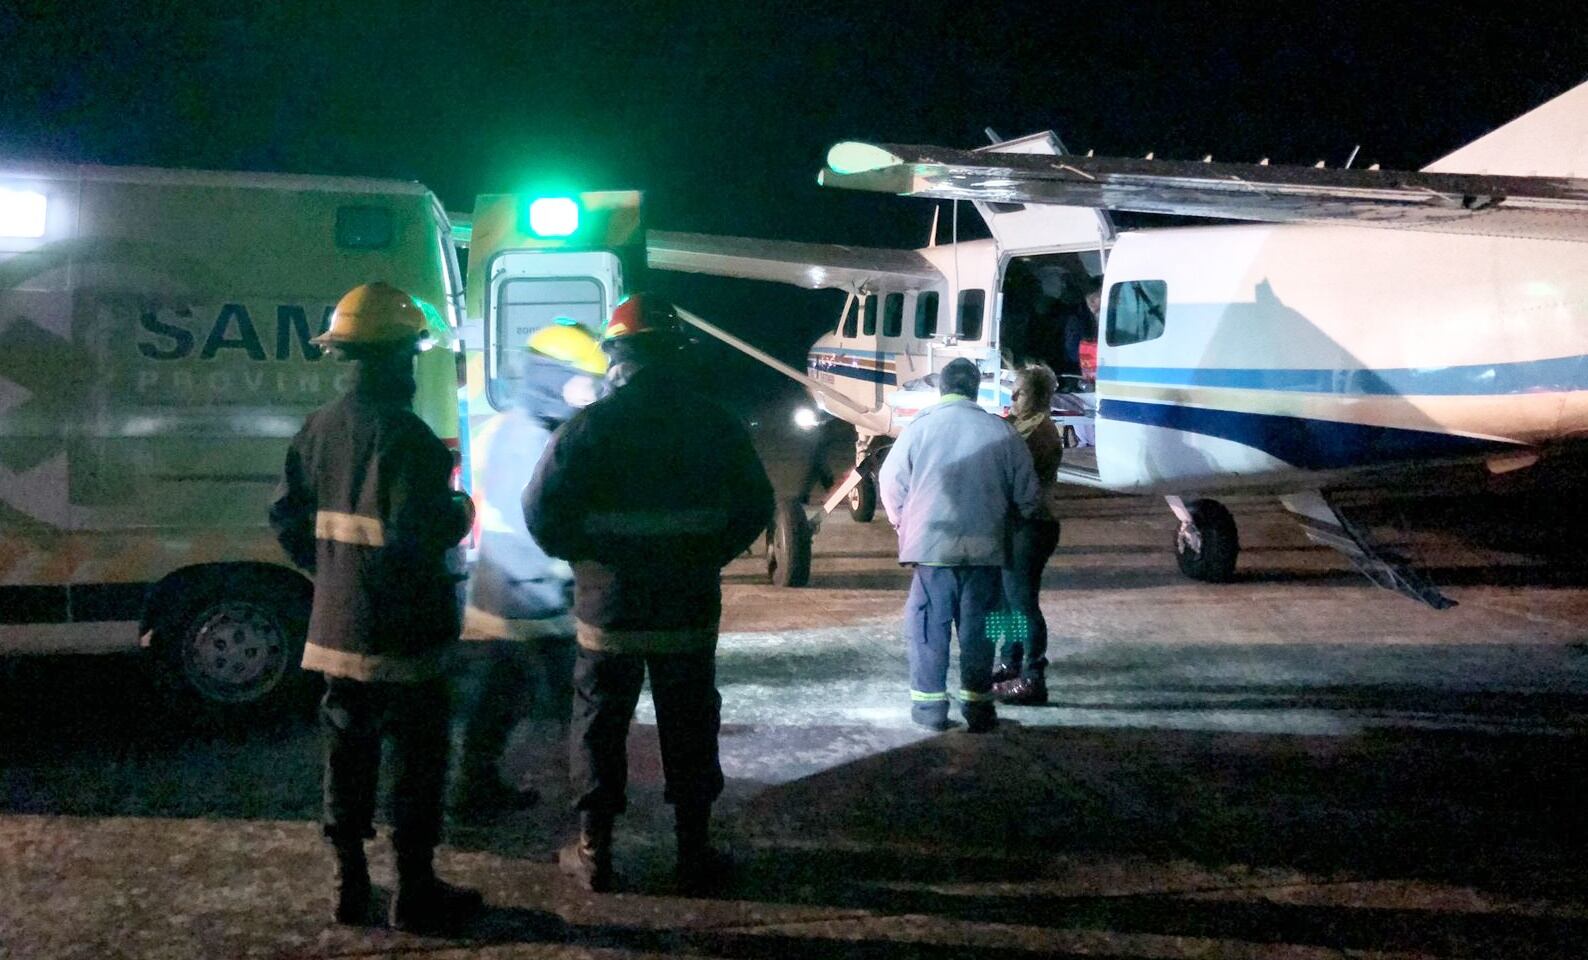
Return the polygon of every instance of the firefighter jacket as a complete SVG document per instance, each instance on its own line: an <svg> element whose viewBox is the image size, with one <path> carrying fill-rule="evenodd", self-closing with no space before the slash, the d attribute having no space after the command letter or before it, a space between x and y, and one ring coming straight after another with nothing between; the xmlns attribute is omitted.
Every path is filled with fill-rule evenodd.
<svg viewBox="0 0 1588 960"><path fill-rule="evenodd" d="M947 395L939 403L924 410L901 433L879 471L878 488L885 511L898 532L900 563L1004 566L1007 523L1012 511L1029 518L1040 510L1040 490L1027 446L1013 427L963 396Z"/></svg>
<svg viewBox="0 0 1588 960"><path fill-rule="evenodd" d="M372 682L418 682L440 675L446 650L459 634L459 614L454 581L446 567L446 555L467 530L468 516L448 485L454 459L448 449L407 406L412 391L381 386L360 375L354 390L311 414L289 448L281 485L270 511L271 526L294 563L313 573L314 595L302 667L334 676Z"/></svg>
<svg viewBox="0 0 1588 960"><path fill-rule="evenodd" d="M746 431L733 416L676 384L666 371L648 367L639 370L612 394L586 408L558 431L522 499L527 528L549 554L568 560L575 571L575 613L578 644L587 649L623 653L688 653L714 649L721 608L720 569L762 535L771 516L772 489Z"/></svg>
<svg viewBox="0 0 1588 960"><path fill-rule="evenodd" d="M493 417L472 441L477 445L480 544L471 580L466 632L470 638L532 640L572 638L574 631L571 610L573 575L568 563L550 557L527 531L521 506L523 492L553 433L545 424L522 405Z"/></svg>

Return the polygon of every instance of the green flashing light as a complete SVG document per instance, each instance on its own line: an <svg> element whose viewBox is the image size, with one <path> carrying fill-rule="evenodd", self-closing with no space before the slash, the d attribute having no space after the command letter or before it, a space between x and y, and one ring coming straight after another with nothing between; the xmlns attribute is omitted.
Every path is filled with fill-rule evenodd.
<svg viewBox="0 0 1588 960"><path fill-rule="evenodd" d="M540 197L531 203L529 209L530 230L536 235L542 237L569 237L578 230L580 213L579 207L576 201L568 197Z"/></svg>

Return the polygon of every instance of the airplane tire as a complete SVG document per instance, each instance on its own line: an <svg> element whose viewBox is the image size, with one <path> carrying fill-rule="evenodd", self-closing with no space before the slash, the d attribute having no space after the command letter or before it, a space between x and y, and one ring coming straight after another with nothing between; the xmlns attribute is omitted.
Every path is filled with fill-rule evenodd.
<svg viewBox="0 0 1588 960"><path fill-rule="evenodd" d="M851 490L847 498L850 515L856 522L865 523L871 522L875 515L877 504L877 492L875 481L869 476L865 476L855 488Z"/></svg>
<svg viewBox="0 0 1588 960"><path fill-rule="evenodd" d="M1187 508L1201 539L1201 551L1193 552L1181 541L1177 530L1175 542L1177 560L1181 572L1189 578L1206 582L1227 582L1232 580L1240 547L1236 524L1230 512L1220 502L1201 498L1188 504Z"/></svg>
<svg viewBox="0 0 1588 960"><path fill-rule="evenodd" d="M794 500L784 500L777 505L772 526L768 533L768 575L774 585L782 587L803 587L809 584L811 561L812 531L802 504Z"/></svg>

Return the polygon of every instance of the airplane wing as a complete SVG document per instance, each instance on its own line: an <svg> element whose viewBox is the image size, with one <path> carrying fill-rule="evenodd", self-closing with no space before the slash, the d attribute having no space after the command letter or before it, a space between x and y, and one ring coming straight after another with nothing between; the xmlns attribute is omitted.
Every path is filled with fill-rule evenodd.
<svg viewBox="0 0 1588 960"><path fill-rule="evenodd" d="M884 284L896 289L919 289L940 282L943 278L929 262L916 251L793 242L678 232L649 231L647 239L648 265L655 269L779 282L810 289L835 289L863 293Z"/></svg>
<svg viewBox="0 0 1588 960"><path fill-rule="evenodd" d="M1580 241L1588 241L1588 179L1334 169L1246 164L974 152L941 147L843 142L833 146L818 181L827 186L924 197L969 200L1000 204L1046 204L1176 215L1272 222L1328 222L1380 227Z"/></svg>

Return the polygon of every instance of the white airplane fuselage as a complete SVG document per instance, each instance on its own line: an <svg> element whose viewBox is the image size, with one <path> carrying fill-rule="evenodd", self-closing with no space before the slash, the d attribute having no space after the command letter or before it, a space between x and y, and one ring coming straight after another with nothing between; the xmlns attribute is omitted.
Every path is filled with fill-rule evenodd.
<svg viewBox="0 0 1588 960"><path fill-rule="evenodd" d="M1237 225L1136 231L1120 235L1107 256L1098 348L1097 483L1111 490L1140 493L1304 490L1349 483L1354 475L1411 463L1522 453L1588 432L1588 245L1572 242L1315 225ZM855 402L887 416L888 433L895 435L936 390L903 388L958 356L970 357L990 372L998 366L999 286L1010 258L1053 250L1003 250L991 239L919 250L942 274L941 283L916 290L874 290L876 325L869 330L864 296L847 305L856 318L819 339L808 354L808 371ZM1161 333L1124 344L1110 325L1116 296L1153 281L1164 298ZM980 332L966 329L959 313L962 292L984 290ZM916 308L936 293L936 335L917 337ZM990 377L980 400L999 411L1009 399ZM902 323L888 324L887 297L902 293ZM853 411L827 402L828 411L854 421Z"/></svg>

